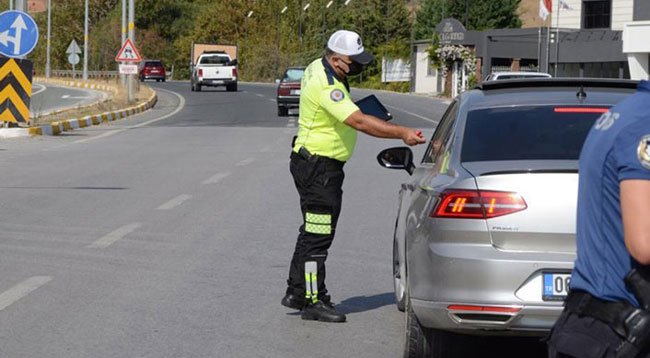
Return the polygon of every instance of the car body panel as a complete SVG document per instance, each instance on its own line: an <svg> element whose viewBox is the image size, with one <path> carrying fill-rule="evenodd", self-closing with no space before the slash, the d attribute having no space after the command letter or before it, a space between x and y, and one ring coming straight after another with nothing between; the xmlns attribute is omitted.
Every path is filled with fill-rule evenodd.
<svg viewBox="0 0 650 358"><path fill-rule="evenodd" d="M288 67L285 71L278 83L276 91L276 100L279 106L286 108L299 107L302 75L304 74L305 67Z"/></svg>

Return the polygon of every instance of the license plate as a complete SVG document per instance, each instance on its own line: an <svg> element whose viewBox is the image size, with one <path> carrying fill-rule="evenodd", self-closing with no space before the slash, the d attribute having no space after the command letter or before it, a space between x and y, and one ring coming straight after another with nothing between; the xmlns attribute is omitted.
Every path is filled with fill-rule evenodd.
<svg viewBox="0 0 650 358"><path fill-rule="evenodd" d="M300 95L301 90L292 90L294 89L290 90L290 94L293 95Z"/></svg>
<svg viewBox="0 0 650 358"><path fill-rule="evenodd" d="M542 300L547 301L561 301L565 299L568 294L571 274L565 273L552 273L548 272L543 274Z"/></svg>
<svg viewBox="0 0 650 358"><path fill-rule="evenodd" d="M222 80L211 80L211 83L214 84L222 84L225 82Z"/></svg>

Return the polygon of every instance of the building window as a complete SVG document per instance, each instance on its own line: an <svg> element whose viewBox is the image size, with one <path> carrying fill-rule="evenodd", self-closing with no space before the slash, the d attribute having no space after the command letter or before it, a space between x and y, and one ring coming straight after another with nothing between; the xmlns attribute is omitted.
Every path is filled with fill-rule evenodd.
<svg viewBox="0 0 650 358"><path fill-rule="evenodd" d="M610 28L611 18L611 0L583 0L583 29L606 28Z"/></svg>

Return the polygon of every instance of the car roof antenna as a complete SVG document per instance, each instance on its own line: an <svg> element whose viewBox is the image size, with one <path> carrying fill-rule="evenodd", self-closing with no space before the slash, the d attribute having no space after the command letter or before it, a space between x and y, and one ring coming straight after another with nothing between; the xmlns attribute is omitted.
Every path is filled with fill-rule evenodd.
<svg viewBox="0 0 650 358"><path fill-rule="evenodd" d="M587 96L586 92L584 91L584 87L581 85L579 90L576 95L578 98L578 100L582 102Z"/></svg>

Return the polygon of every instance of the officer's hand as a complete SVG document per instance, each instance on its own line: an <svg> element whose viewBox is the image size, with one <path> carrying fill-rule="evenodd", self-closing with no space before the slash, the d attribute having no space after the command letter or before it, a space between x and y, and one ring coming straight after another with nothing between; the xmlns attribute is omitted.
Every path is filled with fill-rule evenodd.
<svg viewBox="0 0 650 358"><path fill-rule="evenodd" d="M422 135L422 131L420 130L416 130L408 128L407 128L404 133L402 137L403 142L409 146L413 146L418 144L422 144L426 142L426 138Z"/></svg>

